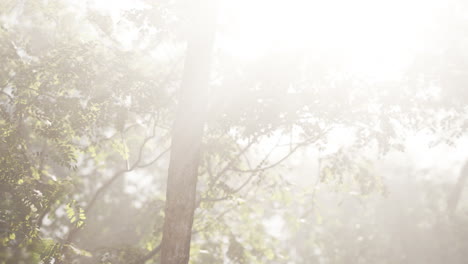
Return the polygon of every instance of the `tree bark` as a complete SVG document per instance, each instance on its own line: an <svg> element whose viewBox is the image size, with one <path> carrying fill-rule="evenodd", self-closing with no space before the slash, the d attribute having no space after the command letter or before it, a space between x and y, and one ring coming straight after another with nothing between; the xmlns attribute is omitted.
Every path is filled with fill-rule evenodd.
<svg viewBox="0 0 468 264"><path fill-rule="evenodd" d="M161 264L185 264L189 262L191 236L194 213L196 206L196 188L199 163L201 154L200 149L202 143L203 129L205 121L210 72L215 28L216 0L190 0L193 7L190 11L193 15L189 21L189 32L183 77L180 89L178 111L173 126L172 134L171 153L166 192L166 202L161 253Z"/></svg>
<svg viewBox="0 0 468 264"><path fill-rule="evenodd" d="M457 182L452 191L449 197L448 202L448 206L447 204L449 216L452 217L455 215L456 209L457 207L462 194L465 183L468 177L468 161L466 161L461 170L458 177Z"/></svg>

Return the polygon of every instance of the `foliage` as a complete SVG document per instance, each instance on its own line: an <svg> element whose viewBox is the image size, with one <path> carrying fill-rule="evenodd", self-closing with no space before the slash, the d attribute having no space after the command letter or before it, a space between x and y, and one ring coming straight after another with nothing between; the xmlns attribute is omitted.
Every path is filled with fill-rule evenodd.
<svg viewBox="0 0 468 264"><path fill-rule="evenodd" d="M107 10L89 4L66 1L25 0L0 2L0 207L0 263L74 263L123 263L156 262L164 217L164 191L171 126L178 103L176 91L181 78L184 41L184 9L170 1L146 1L120 12L119 21ZM418 59L401 82L380 84L368 83L338 71L332 64L314 60L314 51L306 50L301 56L285 53L262 57L254 61L241 61L221 50L216 53L202 153L203 157L199 172L197 210L194 224L191 263L347 263L358 255L360 263L381 263L388 251L404 252L395 246L397 239L380 233L379 202L367 202L381 194L388 195L390 187L374 163L376 158L395 150L404 151L404 138L413 131L427 130L436 135L435 145L441 142L453 143L467 131L465 85L465 60L452 56L420 55L431 60L430 64ZM462 221L451 222L443 217L443 209L429 207L444 201L443 186L414 182L410 187L436 190L437 198L428 194L415 202L416 213L409 213L396 220L418 223L425 227L460 228L461 232L449 235L447 230L441 244L455 241L460 248L452 251L462 255L467 228ZM319 158L318 172L302 173L315 179L309 186L294 186L288 178L293 174L288 170L299 155L312 149L327 153ZM322 208L336 202L324 193L333 193L352 204L349 208L358 211L361 206L371 206L363 220L348 212L323 212ZM352 146L335 149L333 141L345 134L353 142ZM268 227L269 221L279 221L283 227L279 236ZM458 47L458 31L454 29L451 36ZM403 261L396 253L388 263ZM439 85L440 93L429 90L435 83ZM361 155L361 150L371 150L372 157ZM442 222L427 223L425 219L438 219ZM443 45L444 52L450 53L452 49Z"/></svg>

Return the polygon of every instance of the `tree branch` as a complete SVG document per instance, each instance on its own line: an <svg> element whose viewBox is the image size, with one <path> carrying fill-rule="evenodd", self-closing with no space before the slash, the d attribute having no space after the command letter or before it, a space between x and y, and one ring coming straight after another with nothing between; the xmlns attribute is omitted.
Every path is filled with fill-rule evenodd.
<svg viewBox="0 0 468 264"><path fill-rule="evenodd" d="M116 173L108 180L102 185L98 188L87 205L84 210L86 214L90 213L100 195L105 191L118 179L126 173L135 170L139 165L141 161L143 156L143 152L146 145L149 141L155 137L155 133L156 121L153 126L152 135L145 138L139 148L137 160L133 164L130 168L121 170ZM72 242L80 229L75 227L70 230L63 244L68 244ZM146 167L160 159L163 155L169 151L165 150L152 161L140 167Z"/></svg>

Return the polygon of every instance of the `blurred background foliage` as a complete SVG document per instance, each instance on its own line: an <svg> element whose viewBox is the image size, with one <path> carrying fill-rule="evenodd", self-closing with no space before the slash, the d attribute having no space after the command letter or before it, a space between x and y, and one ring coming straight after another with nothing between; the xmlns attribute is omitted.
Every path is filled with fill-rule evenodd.
<svg viewBox="0 0 468 264"><path fill-rule="evenodd" d="M462 1L449 1L451 13L443 13L424 52L417 55L402 77L393 81L371 82L340 69L339 57L323 58L319 49L309 48L268 52L253 59L241 59L222 46L232 35L227 24L231 16L221 9L204 143L191 252L192 263L464 263L468 249L468 210L463 188L467 173L461 169L467 156L460 148L466 147L467 61L467 19L460 10L468 11ZM178 103L177 94L183 67L187 7L183 1L87 1L5 0L0 2L0 263L157 263L164 215L164 202L172 120ZM432 164L424 164L424 157L432 158Z"/></svg>

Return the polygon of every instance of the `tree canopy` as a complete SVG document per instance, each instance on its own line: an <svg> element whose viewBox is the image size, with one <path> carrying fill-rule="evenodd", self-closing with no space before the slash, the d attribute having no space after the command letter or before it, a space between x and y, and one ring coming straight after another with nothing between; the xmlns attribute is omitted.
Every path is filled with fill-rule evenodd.
<svg viewBox="0 0 468 264"><path fill-rule="evenodd" d="M197 6L204 1L134 1L6 0L0 3L0 214L0 263L159 263L165 227L181 217L167 218L166 194L176 194L175 205L186 193L193 204L189 233L190 263L442 263L463 263L467 250L466 199L462 194L466 172L459 163L448 169L417 167L422 157L411 161L405 154L414 151L412 143L424 137L433 150L418 146L418 158L425 151L455 152L466 141L468 92L466 35L468 24L465 13L468 7L463 1L430 1L409 15L393 8L395 15L415 16L418 11L432 15L407 33L419 36L417 42L393 32L400 21L389 22L388 29L378 21L379 10L369 3L355 3L374 11L362 23L331 20L320 16L318 11L332 9L333 20L341 16L354 22L354 15L341 14L346 3L334 0L332 6L301 6L297 0L287 5L280 1L255 0L243 6L224 0L214 7L213 39L206 39L207 24L196 22L207 18ZM402 52L387 43L393 39L395 46L412 48L409 61L397 75L386 78L371 75L372 69L357 70L357 63L384 53ZM176 156L189 159L193 152L199 160L192 168L198 187L190 197L180 186L186 178L172 184L167 169L184 172L186 168L174 162ZM386 73L389 57L383 57L379 63L370 65ZM356 58L345 52L357 48L366 50ZM379 31L364 31L373 21L378 24ZM433 14L422 7L433 6L438 8ZM320 17L309 22L308 11ZM367 36L345 35L346 31ZM373 33L385 42L369 37ZM352 26L359 26L361 31L353 31ZM192 90L184 93L184 84Z"/></svg>

